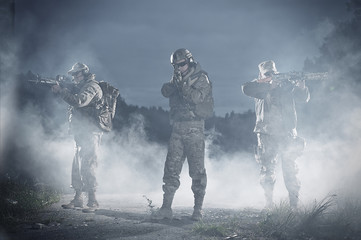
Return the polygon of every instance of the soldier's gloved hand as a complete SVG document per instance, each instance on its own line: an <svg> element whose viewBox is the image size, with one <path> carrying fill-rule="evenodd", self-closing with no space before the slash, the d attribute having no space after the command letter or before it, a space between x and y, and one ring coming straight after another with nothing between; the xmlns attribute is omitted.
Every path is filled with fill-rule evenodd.
<svg viewBox="0 0 361 240"><path fill-rule="evenodd" d="M185 81L183 81L181 87L183 95L186 96L190 94L191 88L187 82Z"/></svg>
<svg viewBox="0 0 361 240"><path fill-rule="evenodd" d="M297 80L295 84L295 86L301 88L301 89L305 89L305 80Z"/></svg>
<svg viewBox="0 0 361 240"><path fill-rule="evenodd" d="M281 82L278 80L273 80L273 79L269 82L271 85L271 89L273 89L280 86Z"/></svg>
<svg viewBox="0 0 361 240"><path fill-rule="evenodd" d="M52 86L52 88L51 89L53 93L59 93L62 89L58 82L57 83L57 84Z"/></svg>
<svg viewBox="0 0 361 240"><path fill-rule="evenodd" d="M173 78L176 84L179 85L180 85L183 80L181 73L179 70L175 70L174 73L174 74Z"/></svg>

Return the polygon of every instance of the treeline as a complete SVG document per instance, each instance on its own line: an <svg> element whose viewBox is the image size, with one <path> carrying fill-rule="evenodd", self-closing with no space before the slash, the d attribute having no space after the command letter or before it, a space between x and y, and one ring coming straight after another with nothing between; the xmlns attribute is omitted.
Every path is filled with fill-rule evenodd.
<svg viewBox="0 0 361 240"><path fill-rule="evenodd" d="M223 117L214 115L211 119L207 119L205 124L206 134L211 142L219 149L224 152L247 151L252 151L256 139L249 136L253 136L253 129L255 121L255 113L249 110L248 112L242 113L236 113L234 112L228 113ZM129 106L123 98L119 98L117 105L117 114L115 118L114 130L118 131L125 127L129 127L132 123L132 115L137 114L144 116L144 129L149 140L164 144L168 142L171 132L171 127L169 123L169 112L160 107L149 107L149 108L130 105Z"/></svg>
<svg viewBox="0 0 361 240"><path fill-rule="evenodd" d="M206 121L205 127L207 136L217 148L224 152L247 151L251 151L255 139L249 136L253 136L253 129L255 121L255 116L254 112L250 111L243 113L237 113L233 112L227 113L224 117L216 115ZM17 93L19 99L17 108L22 110L29 104L36 106L38 114L40 114L41 123L46 133L53 134L59 130L59 126L61 126L67 121L66 108L67 104L53 94L48 87L28 82L27 79L32 78L32 72L19 75L18 80L19 81ZM169 121L169 111L159 107L146 107L127 104L125 99L119 96L117 102L116 114L113 123L113 130L115 133L120 132L125 128L131 127L135 121L142 121L147 140L156 142L162 144L167 144L171 133L171 127ZM136 115L141 115L143 119L135 119ZM59 114L59 111L64 112Z"/></svg>

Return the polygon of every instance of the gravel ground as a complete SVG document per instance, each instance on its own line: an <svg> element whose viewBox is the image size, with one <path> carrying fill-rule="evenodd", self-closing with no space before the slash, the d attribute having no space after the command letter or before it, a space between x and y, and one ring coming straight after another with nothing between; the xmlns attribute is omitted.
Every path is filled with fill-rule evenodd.
<svg viewBox="0 0 361 240"><path fill-rule="evenodd" d="M62 209L60 205L71 201L72 195L66 195L57 203L52 205L41 211L38 215L30 217L27 221L2 231L0 231L0 240L5 240L50 239L54 240L59 239L73 240L88 239L139 239L150 240L169 239L173 240L182 239L249 239L251 238L242 237L239 231L244 232L245 236L252 236L252 232L260 218L260 214L259 210L251 209L222 209L208 208L204 209L204 217L202 221L196 222L191 220L192 208L177 207L173 208L174 216L173 220L152 220L150 216L150 208L146 204L134 203L119 207L119 202L115 200L110 196L106 195L98 197L99 202L103 203L97 211L93 213L84 213L79 209ZM228 231L232 226L237 232Z"/></svg>

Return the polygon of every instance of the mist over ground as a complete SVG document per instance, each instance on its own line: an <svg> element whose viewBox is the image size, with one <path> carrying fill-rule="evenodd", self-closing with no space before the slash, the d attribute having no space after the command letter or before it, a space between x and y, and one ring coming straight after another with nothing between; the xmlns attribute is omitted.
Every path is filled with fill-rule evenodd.
<svg viewBox="0 0 361 240"><path fill-rule="evenodd" d="M230 60L223 57L222 66L227 68L227 79L233 78L238 80L225 83L238 92L227 91L220 80L216 80L213 86L216 92L216 112L224 107L241 105L253 108L253 100L240 94L240 83L247 80L240 80L239 69L244 67L244 78L250 80L257 75L257 63L272 57L279 64L279 69L303 68L307 71L329 71L330 77L328 81L308 83L311 93L310 103L298 105L299 133L308 142L304 153L297 161L301 183L300 202L303 206L316 199L321 199L330 194L337 194L342 198L361 198L358 191L361 178L361 131L360 68L361 60L359 15L353 15L353 19L337 24L328 19L313 27L320 51L304 63L306 57L302 56L302 60L287 57L288 46L277 52L272 51L262 54L256 46L245 44L253 38L247 38L235 51L235 56L228 52ZM21 37L1 50L1 141L0 145L1 157L0 163L2 179L8 178L15 179L29 178L61 189L67 193L71 193L70 184L71 165L75 147L72 136L68 134L66 104L48 92L44 92L33 101L32 89L28 89L27 95L20 95L17 74L31 69L52 76L65 71L77 60L89 62L93 72L105 79L116 79L103 60L111 53L106 48L103 55L98 55L92 47L92 39L102 36L87 35L85 43L74 41L75 36L63 31L63 41L47 41L44 48L38 45L43 39L51 36L58 37L56 29L66 30L61 27L52 28L49 22L43 28L49 28L49 32L42 32L29 42ZM101 145L98 172L99 194L117 194L120 200L146 202L143 195L152 200L157 207L161 206L163 169L167 151L166 144L150 140L146 130L147 118L138 114L132 114L130 120L132 124L112 133L104 135ZM250 149L228 152L220 151L213 142L217 129L208 132L206 166L208 177L207 193L204 206L233 208L248 207L262 208L264 204L263 192L259 184L259 168ZM140 103L133 93L135 87L141 96L153 96L152 105L159 101L163 107L167 108L165 99L161 97L159 90L162 82L170 77L169 54L184 42L191 46L209 69L215 79L222 79L224 71L219 73L214 57L222 50L208 51L209 45L199 46L193 43L197 32L193 33L157 53L140 38L132 54L139 57L140 52L152 55L151 59L137 58L145 62L138 63L127 54L117 54L125 57L115 63L124 74L116 73L122 81L111 80L119 89L125 101ZM185 163L181 176L181 186L175 195L174 206L193 206L193 197L187 163ZM279 163L277 167L277 180L275 190L275 202L285 200L287 196ZM153 60L159 63L159 69L169 69L151 75L139 75L138 69L145 67L145 73L153 72L146 63ZM240 49L254 47L256 57L249 61L243 58ZM136 28L123 26L127 32L152 32L141 24ZM36 18L29 11L29 31L39 26ZM287 28L279 34L303 43L302 35L295 39L287 35ZM72 14L69 20L60 10L57 16L72 22L77 19ZM226 35L216 35L224 43L234 41ZM297 49L297 54L308 48L313 46L305 44ZM26 52L18 50L23 42L29 47ZM24 23L20 23L21 36L26 35ZM110 37L107 43L111 46L119 46ZM129 44L128 40L122 43L121 52ZM229 1L226 5L239 6L237 2ZM147 83L134 81L134 79L148 79ZM124 10L122 18L132 14ZM237 100L225 97L237 94ZM51 7L47 5L38 11L45 11ZM110 22L109 29L118 27ZM132 8L143 4L126 5ZM83 33L78 24L76 30ZM270 36L275 42L278 36ZM161 45L165 40L159 39ZM97 30L102 26L95 25ZM124 70L130 68L130 73Z"/></svg>
<svg viewBox="0 0 361 240"><path fill-rule="evenodd" d="M342 115L329 114L330 122L322 122L323 126L317 126L317 120L313 117L316 113L309 112L311 125L302 127L313 132L314 128L318 128L321 133L307 135L305 131L300 130L307 143L304 154L297 160L299 168L299 178L301 182L300 203L305 205L316 199L321 199L329 194L337 194L341 197L349 196L360 197L356 190L361 179L360 147L360 139L356 133L360 133L361 110L357 107L358 101L353 107L339 101L337 108L344 110ZM144 195L153 201L154 206L160 207L162 200L162 180L164 163L167 151L167 145L149 141L144 128L145 119L140 115L134 115L132 120L133 124L128 128L116 133L105 134L101 144L98 171L99 194L116 194L120 202L124 200L147 204ZM64 118L64 124L55 132L47 132L42 123L40 108L29 103L18 115L15 123L19 126L15 132L18 137L14 139L17 151L13 157L18 158L18 164L14 166L14 171L19 170L37 178L41 182L59 187L66 193L73 193L69 187L70 181L71 165L75 146L72 136L67 134L68 129L65 111L56 111L58 118ZM210 131L207 141L207 150L206 165L208 177L208 183L205 207L224 207L231 208L250 207L261 208L264 204L263 192L259 184L259 167L255 160L252 152L244 151L230 153L220 152L214 156L210 156L209 152L215 147L211 142L212 136ZM191 180L188 174L188 166L185 162L181 176L181 188L177 191L173 206L193 206L193 195L190 188ZM287 200L287 192L283 182L280 162L277 166L277 180L275 190L275 202ZM63 102L54 100L54 109L60 109L65 110ZM349 95L344 102L354 101L356 96Z"/></svg>

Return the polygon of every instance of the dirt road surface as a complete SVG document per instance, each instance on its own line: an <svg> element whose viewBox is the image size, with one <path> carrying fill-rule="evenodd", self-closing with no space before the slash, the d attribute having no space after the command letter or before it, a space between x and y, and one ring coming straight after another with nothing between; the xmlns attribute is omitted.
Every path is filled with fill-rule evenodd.
<svg viewBox="0 0 361 240"><path fill-rule="evenodd" d="M59 202L50 206L43 210L36 216L30 217L26 222L14 226L5 233L0 234L0 239L11 240L49 239L54 240L60 239L69 240L96 239L127 239L152 240L167 239L171 240L186 239L250 239L242 237L238 234L228 232L228 236L217 231L218 227L225 223L241 224L244 231L251 231L260 219L259 211L255 210L245 209L234 210L230 209L208 208L204 209L204 218L201 222L192 221L190 217L192 213L192 207L173 207L174 217L172 220L151 220L151 214L152 208L147 205L146 201L140 202L134 202L125 204L109 195L99 195L98 200L101 204L99 209L93 213L84 213L79 209L62 209L61 204L67 203L72 199L72 195L65 195Z"/></svg>

